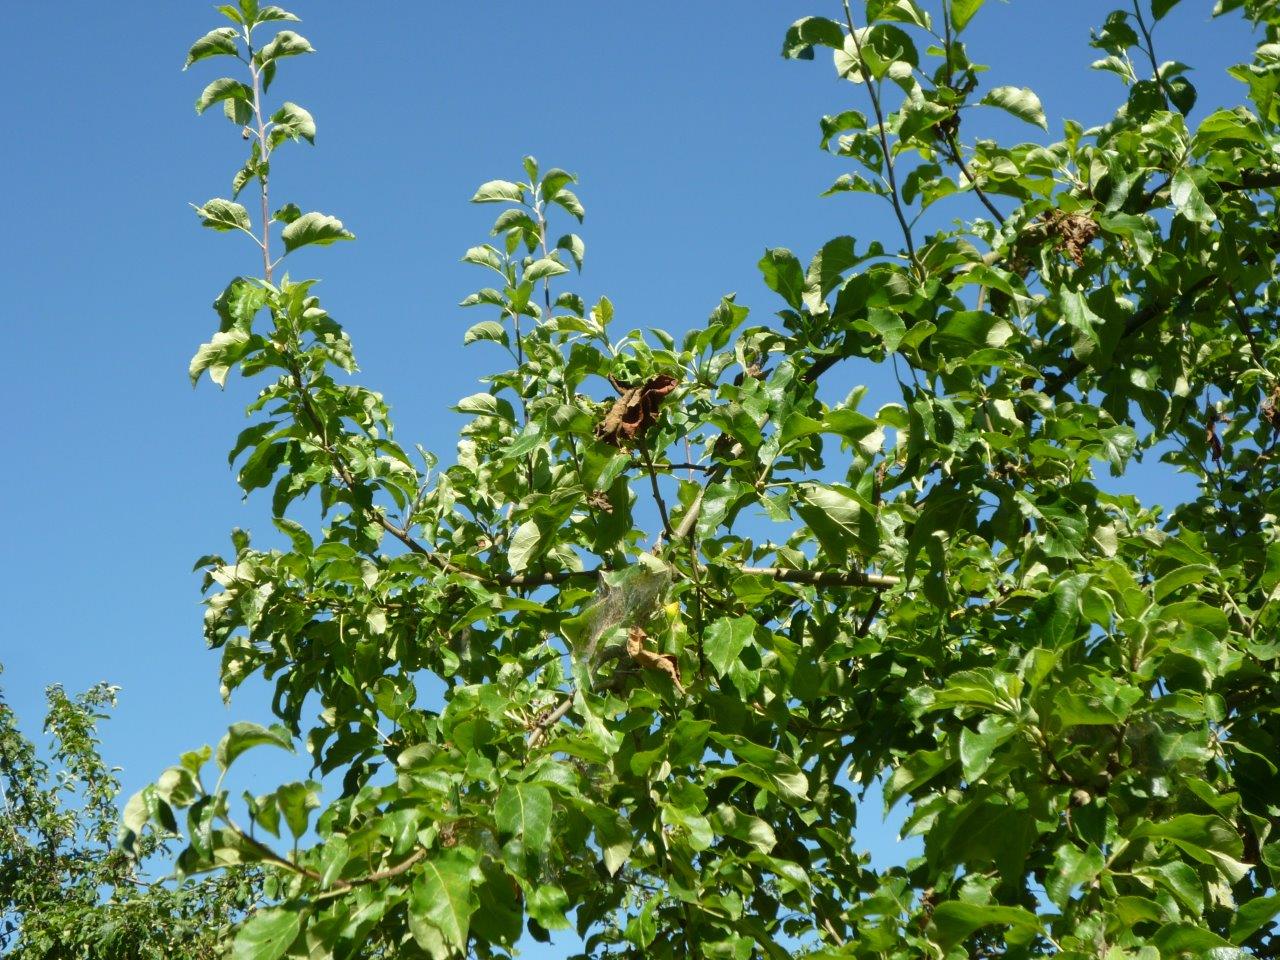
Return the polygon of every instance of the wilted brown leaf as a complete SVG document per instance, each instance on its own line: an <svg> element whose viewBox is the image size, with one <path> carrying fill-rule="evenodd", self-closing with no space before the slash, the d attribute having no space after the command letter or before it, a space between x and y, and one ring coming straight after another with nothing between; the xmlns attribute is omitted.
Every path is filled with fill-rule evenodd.
<svg viewBox="0 0 1280 960"><path fill-rule="evenodd" d="M621 395L613 404L603 419L596 427L595 434L598 439L620 447L631 441L640 439L655 422L662 400L676 388L679 382L676 378L666 374L658 374L639 386L625 387L609 378Z"/></svg>

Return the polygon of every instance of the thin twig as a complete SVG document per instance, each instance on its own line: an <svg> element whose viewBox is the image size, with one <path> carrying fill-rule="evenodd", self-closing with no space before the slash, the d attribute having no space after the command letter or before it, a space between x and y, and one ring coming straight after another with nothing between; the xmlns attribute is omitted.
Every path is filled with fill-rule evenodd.
<svg viewBox="0 0 1280 960"><path fill-rule="evenodd" d="M1139 0L1131 0L1136 19L1146 43L1145 51L1149 59L1157 85L1170 104L1174 103L1171 91L1161 74L1154 51L1154 45L1152 35L1147 25L1140 6Z"/></svg>
<svg viewBox="0 0 1280 960"><path fill-rule="evenodd" d="M534 749L547 739L550 730L564 718L572 708L575 697L575 693L570 693L549 713L535 724L534 728L530 734L527 744L529 750Z"/></svg>
<svg viewBox="0 0 1280 960"><path fill-rule="evenodd" d="M1004 226L1005 218L989 198L968 166L964 159L954 133L949 133L946 137L946 143L949 149L952 160L967 179L975 194L996 220L999 225Z"/></svg>
<svg viewBox="0 0 1280 960"><path fill-rule="evenodd" d="M391 867L348 880L342 879L335 880L333 887L336 892L347 892L359 886L366 886L393 879L406 873L416 864L426 857L428 853L427 848L419 847L402 862ZM229 827L244 841L260 853L265 861L318 883L323 882L323 875L277 853L233 823L229 823Z"/></svg>
<svg viewBox="0 0 1280 960"><path fill-rule="evenodd" d="M887 131L878 91L862 56L862 48L858 33L853 21L849 0L843 0L846 21L858 60L858 70L867 88L877 121L877 130L882 150L892 206L903 233L909 259L916 265L916 255L911 230L901 205L892 156L889 145Z"/></svg>
<svg viewBox="0 0 1280 960"><path fill-rule="evenodd" d="M653 496L659 511L664 533L669 541L673 540L673 533L670 523L668 511L658 483L657 475L652 458L647 446L642 439L638 439L637 446L647 469Z"/></svg>

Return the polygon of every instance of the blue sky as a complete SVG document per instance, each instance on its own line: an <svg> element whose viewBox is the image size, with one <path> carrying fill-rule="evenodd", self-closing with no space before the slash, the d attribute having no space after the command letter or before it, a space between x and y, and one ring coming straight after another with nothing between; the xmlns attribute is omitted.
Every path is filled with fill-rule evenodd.
<svg viewBox="0 0 1280 960"><path fill-rule="evenodd" d="M359 241L297 255L292 273L323 277L320 295L354 338L364 383L383 392L394 408L401 442L419 442L449 459L461 418L447 407L474 390L495 355L460 345L463 330L481 317L455 305L480 283L478 269L458 262L467 247L484 240L495 209L466 203L481 180L518 176L523 153L577 172L587 210L585 296L610 295L622 325L683 329L701 322L725 292L766 316L778 307L754 267L766 246L787 246L806 259L824 240L842 233L894 241L889 213L869 197L818 198L846 166L818 150L818 117L862 104L862 90L836 79L827 57L795 64L777 56L787 24L806 14L838 15L836 0L660 1L628 6L576 0L535 8L502 0L467 3L340 4L301 0L292 5L320 55L287 63L273 93L310 108L320 126L316 148L285 148L273 169L273 198L340 216ZM8 511L0 566L2 686L30 732L37 733L45 685L57 681L76 691L102 679L122 685L120 709L105 731L105 751L132 792L191 747L216 739L233 719L270 719L262 688L246 687L226 709L217 696L217 656L202 646L196 556L225 548L230 527L269 531L265 501L242 502L226 462L250 390L188 387L186 361L215 326L209 303L231 276L256 268L248 246L199 228L187 204L223 195L242 154L242 141L220 116L195 117L191 105L215 66L179 70L188 44L219 21L206 3L108 4L71 0L57 7L14 3L5 15L10 44L0 70L11 97L0 159L8 190L0 276L0 317L12 357L0 393L11 414L0 496ZM972 59L992 65L986 83L1028 85L1040 94L1055 133L1066 115L1090 124L1107 118L1123 93L1114 76L1090 71L1089 32L1114 4L991 0L967 33ZM1201 99L1192 119L1242 96L1222 68L1248 55L1247 29L1235 18L1210 23L1206 1L1185 0L1155 33L1159 58L1190 62ZM1190 489L1158 468L1143 468L1123 484L1147 502L1170 502ZM832 375L834 395L868 382L872 409L888 397L884 372L853 365ZM965 131L1035 139L1039 130L976 112ZM889 835L871 826L856 842L891 856ZM278 770L251 767L243 787L262 790Z"/></svg>

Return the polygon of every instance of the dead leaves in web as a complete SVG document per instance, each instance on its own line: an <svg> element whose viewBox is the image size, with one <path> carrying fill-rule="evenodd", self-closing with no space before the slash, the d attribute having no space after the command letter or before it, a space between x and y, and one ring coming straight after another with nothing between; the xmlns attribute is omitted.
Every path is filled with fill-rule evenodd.
<svg viewBox="0 0 1280 960"><path fill-rule="evenodd" d="M640 668L657 670L668 675L679 692L683 694L685 690L682 684L678 664L675 656L648 650L644 647L647 635L643 629L634 626L629 629L626 647L627 654Z"/></svg>
<svg viewBox="0 0 1280 960"><path fill-rule="evenodd" d="M610 381L620 394L594 431L597 439L618 447L642 439L644 435L655 422L663 399L677 388L679 382L675 377L660 373L638 386L626 387L610 376Z"/></svg>
<svg viewBox="0 0 1280 960"><path fill-rule="evenodd" d="M1057 247L1061 250L1079 267L1084 266L1084 252L1100 232L1099 226L1092 218L1083 214L1069 213L1059 210L1052 210L1043 215L1043 221L1049 234L1055 238Z"/></svg>

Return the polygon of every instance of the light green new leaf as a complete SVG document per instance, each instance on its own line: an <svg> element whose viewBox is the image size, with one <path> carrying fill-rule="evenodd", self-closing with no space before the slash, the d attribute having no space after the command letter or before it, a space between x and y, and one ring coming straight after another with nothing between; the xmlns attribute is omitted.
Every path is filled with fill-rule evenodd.
<svg viewBox="0 0 1280 960"><path fill-rule="evenodd" d="M534 784L512 784L503 788L495 805L495 821L500 831L523 838L527 849L541 853L550 846L553 805L550 792L544 787Z"/></svg>
<svg viewBox="0 0 1280 960"><path fill-rule="evenodd" d="M232 56L238 55L237 38L238 34L234 28L226 27L215 29L206 34L194 43L188 53L183 69L186 69L196 62L210 57L227 55Z"/></svg>
<svg viewBox="0 0 1280 960"><path fill-rule="evenodd" d="M316 212L312 212L303 215L292 222L282 231L281 237L287 254L305 245L327 245L340 240L354 240L354 234L345 229L341 221L331 216Z"/></svg>
<svg viewBox="0 0 1280 960"><path fill-rule="evenodd" d="M301 914L281 908L273 908L254 912L236 934L232 955L233 960L279 960L287 951L299 932L301 924Z"/></svg>
<svg viewBox="0 0 1280 960"><path fill-rule="evenodd" d="M219 231L238 230L251 231L251 222L246 208L238 203L220 198L214 198L199 206L191 205L200 218L203 226Z"/></svg>
<svg viewBox="0 0 1280 960"><path fill-rule="evenodd" d="M282 724L274 724L269 728L253 722L241 721L231 725L219 743L215 753L215 759L220 770L225 771L238 756L255 746L267 744L279 747L290 752L294 752L294 745L288 730Z"/></svg>
<svg viewBox="0 0 1280 960"><path fill-rule="evenodd" d="M465 945L474 906L472 895L471 865L455 853L447 853L425 863L413 885L409 900L409 926L416 942L425 949L431 949L434 939L424 927L429 927L441 934L451 947L460 948Z"/></svg>
<svg viewBox="0 0 1280 960"><path fill-rule="evenodd" d="M1040 99L1031 89L1012 86L1001 86L991 90L981 99L980 104L998 107L1023 120L1047 130L1047 122Z"/></svg>
<svg viewBox="0 0 1280 960"><path fill-rule="evenodd" d="M523 187L516 183L504 180L492 180L482 184L471 199L472 203L507 202L521 202L523 198Z"/></svg>

